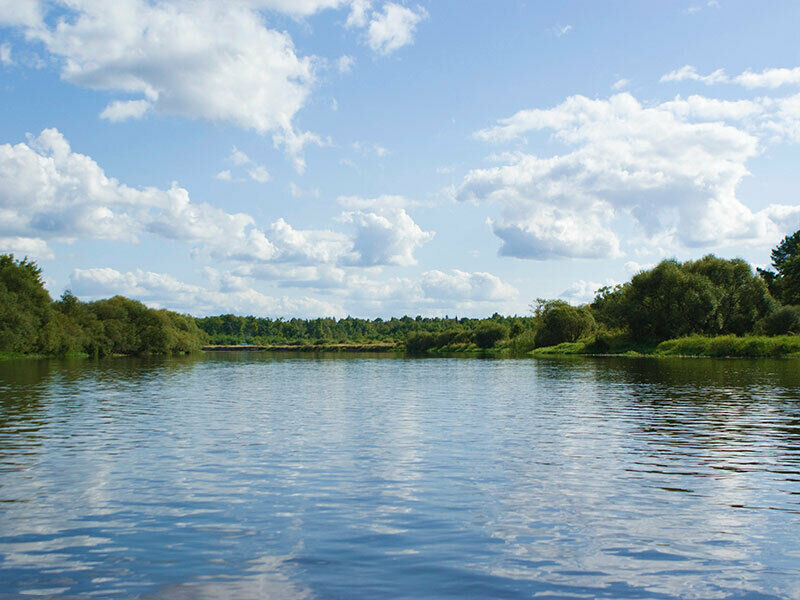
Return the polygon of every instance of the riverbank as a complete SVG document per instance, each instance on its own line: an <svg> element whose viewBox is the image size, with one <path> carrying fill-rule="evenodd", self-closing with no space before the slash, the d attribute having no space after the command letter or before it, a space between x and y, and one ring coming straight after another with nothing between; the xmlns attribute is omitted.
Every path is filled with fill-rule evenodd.
<svg viewBox="0 0 800 600"><path fill-rule="evenodd" d="M404 347L400 344L393 342L380 342L378 343L339 343L321 344L247 345L206 345L201 349L206 352L313 352L395 352L404 351Z"/></svg>
<svg viewBox="0 0 800 600"><path fill-rule="evenodd" d="M710 337L695 335L668 340L652 345L632 343L620 340L593 339L534 349L528 353L533 356L562 355L658 356L714 357L723 358L800 357L800 336L787 335L783 336L737 336L731 335Z"/></svg>

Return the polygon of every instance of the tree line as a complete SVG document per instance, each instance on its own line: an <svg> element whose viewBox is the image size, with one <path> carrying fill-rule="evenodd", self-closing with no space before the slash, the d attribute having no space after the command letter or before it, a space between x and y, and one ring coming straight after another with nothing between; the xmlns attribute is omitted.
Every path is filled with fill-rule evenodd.
<svg viewBox="0 0 800 600"><path fill-rule="evenodd" d="M67 290L58 301L53 301L43 284L40 267L27 259L15 260L13 254L2 254L0 258L0 352L19 354L65 355L74 354L86 354L94 356L189 353L199 351L206 342L208 336L197 327L193 317L165 310L152 309L137 301L120 296L92 302L82 302Z"/></svg>
<svg viewBox="0 0 800 600"><path fill-rule="evenodd" d="M313 345L344 343L397 342L413 353L444 350L507 348L517 353L583 340L592 351L603 352L628 344L651 344L691 335L715 336L755 334L773 336L800 333L800 231L785 237L772 252L772 268L755 271L742 259L724 259L711 255L692 261L664 260L651 269L641 271L624 284L601 288L592 302L577 307L561 300L538 299L528 316L503 316L496 313L485 319L450 317L355 318L277 319L227 314L202 318L149 308L137 301L120 296L84 303L67 291L53 302L43 284L39 267L27 259L15 260L12 254L0 255L0 352L58 355L80 352L96 356L119 354L166 354L199 351L204 344Z"/></svg>

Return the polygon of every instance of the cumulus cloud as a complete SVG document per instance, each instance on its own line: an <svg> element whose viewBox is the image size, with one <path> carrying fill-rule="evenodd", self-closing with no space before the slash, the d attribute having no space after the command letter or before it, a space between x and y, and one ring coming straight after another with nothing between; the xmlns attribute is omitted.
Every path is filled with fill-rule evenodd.
<svg viewBox="0 0 800 600"><path fill-rule="evenodd" d="M149 272L138 269L131 272L121 272L111 268L75 269L70 276L69 287L75 295L86 300L102 298L119 294L140 300L151 306L167 308L181 312L187 312L198 316L223 313L249 314L274 317L312 317L327 316L344 317L346 313L341 306L309 297L294 298L269 296L247 286L246 282L221 280L215 272L211 271L211 283L216 285L211 289L182 282L167 274Z"/></svg>
<svg viewBox="0 0 800 600"><path fill-rule="evenodd" d="M434 270L424 272L420 280L420 286L425 297L441 300L450 299L474 301L511 300L518 296L518 291L512 286L504 282L495 275L484 272L469 272L453 269L450 273Z"/></svg>
<svg viewBox="0 0 800 600"><path fill-rule="evenodd" d="M383 7L383 11L373 13L367 28L367 42L371 49L384 55L389 54L400 48L413 42L414 34L418 23L428 17L424 8L418 7L416 11L392 2L387 2Z"/></svg>
<svg viewBox="0 0 800 600"><path fill-rule="evenodd" d="M23 237L16 236L14 237L0 237L0 254L14 254L18 257L22 257L26 256L33 259L42 260L53 259L55 255L45 240L37 238Z"/></svg>
<svg viewBox="0 0 800 600"><path fill-rule="evenodd" d="M265 231L257 226L252 216L242 213L228 213L209 204L192 202L186 189L174 184L168 189L130 187L106 175L101 167L89 157L72 151L66 139L56 129L48 129L26 143L0 145L0 238L23 238L67 242L79 239L106 239L136 243L143 235L154 235L191 244L195 255L208 255L214 258L247 262L291 262L299 264L343 264L359 266L399 265L414 264L413 251L432 237L432 233L422 231L402 208L361 205L361 209L343 213L341 220L352 225L355 233L349 234L323 230L297 230L280 218ZM224 171L218 178L225 179Z"/></svg>
<svg viewBox="0 0 800 600"><path fill-rule="evenodd" d="M62 59L61 77L71 83L88 88L142 96L133 100L112 102L101 115L112 121L140 117L147 111L228 123L263 134L273 133L274 142L286 148L299 165L303 145L313 139L296 130L292 120L308 99L315 78L313 58L298 56L289 34L267 28L257 9L267 7L305 14L327 7L338 6L340 2L186 2L175 0L154 3L144 0L120 0L110 3L100 0L59 1L55 3L68 13L52 26L35 10L14 9L4 20L24 27L27 38L41 41L51 54ZM31 2L12 2L11 5L37 5Z"/></svg>
<svg viewBox="0 0 800 600"><path fill-rule="evenodd" d="M736 187L747 174L746 162L760 151L759 140L770 129L785 137L794 135L800 104L791 99L765 100L758 103L720 101L698 97L647 107L625 92L604 100L592 100L578 95L553 108L525 110L475 134L476 138L495 143L518 140L531 131L552 130L555 139L570 148L566 153L545 158L521 152L501 155L503 166L469 171L456 193L459 200L497 202L502 208L501 216L489 223L502 242L501 254L523 258L606 257L619 255L619 241L611 226L621 214L630 214L648 236L668 232L678 244L693 247L730 243L765 243L779 236L777 213L795 214L792 206L753 212L736 198ZM725 121L740 121L736 126Z"/></svg>
<svg viewBox="0 0 800 600"><path fill-rule="evenodd" d="M152 234L197 245L219 257L237 256L266 261L276 252L262 233L255 228L253 218L243 213L231 214L204 203L191 203L187 190L175 185L165 190L152 187L140 189L132 188L106 175L101 167L89 157L72 151L64 137L56 129L47 129L27 143L0 145L0 235L6 235L65 241L80 239L105 239L135 242L143 235Z"/></svg>
<svg viewBox="0 0 800 600"><path fill-rule="evenodd" d="M800 84L800 67L796 67L791 69L785 68L774 68L766 69L759 73L748 70L734 78L734 82L748 88L758 88L762 87L771 88L776 88L785 85L795 85Z"/></svg>
<svg viewBox="0 0 800 600"><path fill-rule="evenodd" d="M230 274L206 267L203 274L206 287L185 283L167 274L139 270L124 272L108 267L73 270L67 286L79 297L87 300L102 298L120 294L140 300L151 306L167 308L196 315L231 313L278 317L307 317L377 314L426 314L458 311L483 313L510 305L520 295L516 289L491 273L455 271L426 271L417 279L395 277L380 281L330 266L281 268L275 265L258 265ZM322 300L314 296L270 296L257 291L254 286L261 280L274 280L287 288L308 288L331 295L331 300Z"/></svg>
<svg viewBox="0 0 800 600"><path fill-rule="evenodd" d="M344 212L340 218L344 222L352 224L355 229L352 248L354 256L350 264L361 266L392 265L405 266L417 264L413 252L434 237L434 232L424 232L402 208L386 207L372 210L357 210Z"/></svg>

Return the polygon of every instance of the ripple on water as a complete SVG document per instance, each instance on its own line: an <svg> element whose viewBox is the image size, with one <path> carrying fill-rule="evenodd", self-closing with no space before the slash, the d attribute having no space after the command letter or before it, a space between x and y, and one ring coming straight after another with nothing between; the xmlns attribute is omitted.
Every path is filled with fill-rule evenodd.
<svg viewBox="0 0 800 600"><path fill-rule="evenodd" d="M0 364L0 597L283 598L548 598L800 598L800 539L796 534L800 504L800 373L795 361L631 360L482 360L267 356L250 354L192 358L91 361L29 361Z"/></svg>

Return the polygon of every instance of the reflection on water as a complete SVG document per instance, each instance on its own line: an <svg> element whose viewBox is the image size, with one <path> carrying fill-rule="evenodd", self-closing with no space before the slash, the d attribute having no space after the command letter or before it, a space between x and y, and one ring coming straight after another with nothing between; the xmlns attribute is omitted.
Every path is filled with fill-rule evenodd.
<svg viewBox="0 0 800 600"><path fill-rule="evenodd" d="M582 359L568 360L488 360L242 354L173 359L124 359L100 361L28 361L0 363L0 599L24 596L180 598L534 598L800 598L800 372L795 361Z"/></svg>

